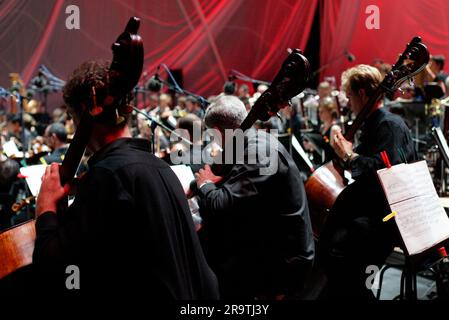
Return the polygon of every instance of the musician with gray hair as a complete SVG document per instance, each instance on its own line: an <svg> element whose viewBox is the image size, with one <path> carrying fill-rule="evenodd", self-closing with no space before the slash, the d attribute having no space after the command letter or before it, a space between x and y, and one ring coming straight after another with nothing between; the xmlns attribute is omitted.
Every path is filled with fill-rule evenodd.
<svg viewBox="0 0 449 320"><path fill-rule="evenodd" d="M210 128L219 128L220 130L231 129L237 129L246 117L247 116L247 112L242 102L236 96L229 95L225 96L222 96L206 110L205 118L204 118L206 126Z"/></svg>
<svg viewBox="0 0 449 320"><path fill-rule="evenodd" d="M208 262L218 277L222 298L251 298L273 299L279 296L298 298L302 289L305 278L314 258L314 245L307 201L300 174L290 155L275 137L264 131L251 129L244 133L242 154L239 154L239 146L235 146L227 141L223 144L225 159L233 159L232 163L225 161L224 165L214 166L214 172L208 164L196 174L196 182L197 192L200 198L200 211L204 222L199 234ZM238 128L246 116L246 111L242 102L235 96L222 96L209 106L205 115L205 123L207 127L215 129L221 137L226 137L226 130ZM263 172L274 162L278 162L273 171ZM234 131L235 141L240 139L238 131ZM232 149L233 157L225 157ZM268 154L261 152L269 150ZM251 153L257 155L252 158Z"/></svg>

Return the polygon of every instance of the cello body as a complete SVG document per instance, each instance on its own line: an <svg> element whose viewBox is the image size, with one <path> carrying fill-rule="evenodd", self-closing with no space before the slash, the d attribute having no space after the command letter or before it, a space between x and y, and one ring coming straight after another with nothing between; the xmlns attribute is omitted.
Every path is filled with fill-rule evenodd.
<svg viewBox="0 0 449 320"><path fill-rule="evenodd" d="M314 236L318 237L322 230L329 214L331 210L334 206L340 194L347 186L347 181L343 176L341 168L336 165L332 160L314 171L305 184L306 193L309 205Z"/></svg>
<svg viewBox="0 0 449 320"><path fill-rule="evenodd" d="M24 266L31 264L34 247L35 237L36 239L35 226L35 221L31 220L0 233L0 279L4 278L16 270Z"/></svg>

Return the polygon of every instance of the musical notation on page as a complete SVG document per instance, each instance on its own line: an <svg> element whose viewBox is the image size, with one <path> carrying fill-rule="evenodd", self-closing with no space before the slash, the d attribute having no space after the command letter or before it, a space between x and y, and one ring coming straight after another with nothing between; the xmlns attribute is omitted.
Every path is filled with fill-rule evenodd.
<svg viewBox="0 0 449 320"><path fill-rule="evenodd" d="M378 176L389 204L392 211L397 212L395 216L395 220L409 255L418 254L449 238L449 219L445 211L440 202L432 181L427 165L425 161L421 161L411 164L401 164L394 166L389 169L383 169L378 171Z"/></svg>

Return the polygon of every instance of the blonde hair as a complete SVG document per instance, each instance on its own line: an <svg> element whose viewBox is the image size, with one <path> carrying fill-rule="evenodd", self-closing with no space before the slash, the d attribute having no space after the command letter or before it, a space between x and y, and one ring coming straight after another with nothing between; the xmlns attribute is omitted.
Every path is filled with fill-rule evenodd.
<svg viewBox="0 0 449 320"><path fill-rule="evenodd" d="M160 102L160 103L165 102L167 106L171 108L173 103L172 102L172 97L169 95L164 93L162 94L161 94L159 98Z"/></svg>
<svg viewBox="0 0 449 320"><path fill-rule="evenodd" d="M344 71L341 77L342 87L345 92L350 88L352 91L358 95L359 90L363 89L367 97L373 96L382 80L382 76L378 69L374 67L367 65L361 64Z"/></svg>

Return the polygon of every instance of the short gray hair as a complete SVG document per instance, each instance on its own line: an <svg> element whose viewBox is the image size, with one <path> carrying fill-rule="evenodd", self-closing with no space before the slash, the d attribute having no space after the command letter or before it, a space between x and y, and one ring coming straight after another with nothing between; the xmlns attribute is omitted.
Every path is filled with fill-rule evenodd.
<svg viewBox="0 0 449 320"><path fill-rule="evenodd" d="M246 117L247 113L245 106L241 100L235 96L227 95L219 97L207 108L204 119L205 123L207 127L212 128L216 127L220 129L235 129L239 128L241 124Z"/></svg>

